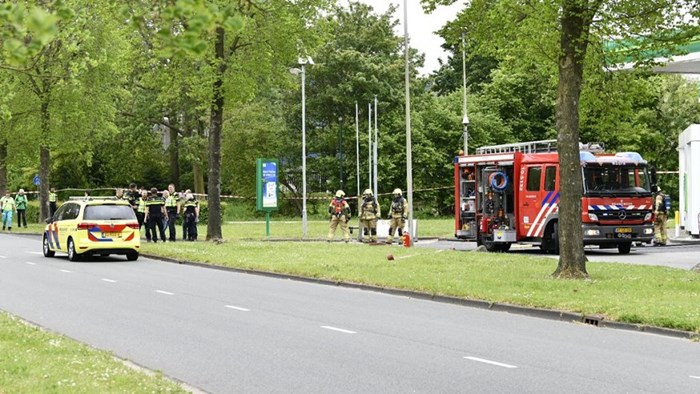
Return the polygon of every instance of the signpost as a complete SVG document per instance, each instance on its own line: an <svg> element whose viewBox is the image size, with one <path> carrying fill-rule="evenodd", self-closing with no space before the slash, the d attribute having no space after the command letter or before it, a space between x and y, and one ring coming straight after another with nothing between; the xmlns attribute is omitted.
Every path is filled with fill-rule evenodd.
<svg viewBox="0 0 700 394"><path fill-rule="evenodd" d="M256 201L257 211L265 211L266 221L266 236L270 236L270 212L278 209L278 171L279 165L277 159L266 159L260 158L256 160L257 199Z"/></svg>

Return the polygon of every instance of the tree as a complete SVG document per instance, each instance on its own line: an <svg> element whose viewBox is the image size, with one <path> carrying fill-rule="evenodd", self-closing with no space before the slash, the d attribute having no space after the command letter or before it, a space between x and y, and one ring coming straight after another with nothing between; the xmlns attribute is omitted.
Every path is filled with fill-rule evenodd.
<svg viewBox="0 0 700 394"><path fill-rule="evenodd" d="M555 112L560 168L560 179L559 234L561 254L554 276L564 278L587 278L581 222L581 199L582 181L579 160L580 97L584 84L584 70L601 70L605 64L593 63L588 55L590 45L601 49L606 36L633 40L634 44L623 56L642 55L653 49L660 55L672 52L676 43L695 34L696 30L682 28L688 25L682 14L687 10L697 10L697 4L688 0L607 1L603 0L561 0L550 2L522 2L509 0L495 1L482 0L472 2L454 25L466 24L481 39L490 39L502 56L517 54L525 58L539 57L544 60L554 60L557 67L558 79ZM451 0L422 0L429 8L454 2Z"/></svg>
<svg viewBox="0 0 700 394"><path fill-rule="evenodd" d="M26 6L22 3L8 3L3 5L0 21L3 25L1 68L17 81L18 90L14 92L14 99L7 105L12 109L9 113L30 114L18 120L17 127L22 126L25 149L38 146L40 189L40 218L48 217L48 193L50 184L51 156L54 151L73 152L79 153L72 160L79 158L89 163L91 159L91 142L99 138L90 139L82 138L86 135L97 137L114 132L113 121L114 110L112 97L117 86L119 71L119 57L122 49L119 30L115 24L113 3L106 1L95 1L88 4L76 0L72 1L46 1L34 6ZM73 140L74 144L60 144L57 142Z"/></svg>

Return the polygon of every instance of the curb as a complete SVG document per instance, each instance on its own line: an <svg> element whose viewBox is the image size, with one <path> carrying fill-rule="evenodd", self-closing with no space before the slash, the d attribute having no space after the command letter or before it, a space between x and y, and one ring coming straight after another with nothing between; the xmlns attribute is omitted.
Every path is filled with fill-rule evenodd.
<svg viewBox="0 0 700 394"><path fill-rule="evenodd" d="M647 325L606 320L602 316L594 315L588 315L572 312L523 306L511 304L425 293L409 290L328 279L305 277L297 275L220 266L177 259L141 253L141 256L152 259L171 263L245 274L310 283L347 288L371 291L381 293L462 306L551 320L590 325L599 327L649 333L683 339L700 340L700 333Z"/></svg>

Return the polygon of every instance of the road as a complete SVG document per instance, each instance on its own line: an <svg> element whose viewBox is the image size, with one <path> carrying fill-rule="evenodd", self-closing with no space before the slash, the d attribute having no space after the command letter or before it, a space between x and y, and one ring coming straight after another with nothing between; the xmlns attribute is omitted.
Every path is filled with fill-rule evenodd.
<svg viewBox="0 0 700 394"><path fill-rule="evenodd" d="M656 265L690 270L700 263L700 242L679 244L661 247L645 246L633 247L631 253L627 255L620 255L616 249L601 249L596 246L586 246L586 255L590 262L623 263L639 265ZM419 247L472 251L477 248L477 243L452 240L426 240L415 243ZM556 258L559 256L544 254L537 246L524 245L513 245L509 253Z"/></svg>
<svg viewBox="0 0 700 394"><path fill-rule="evenodd" d="M0 239L0 308L40 325L188 383L212 393L253 392L336 392L349 393L386 392L488 392L587 393L591 392L668 393L700 392L700 345L687 340L534 318L378 293L155 261L143 258L131 263L121 257L83 262L69 262L64 256L48 259L41 256L39 239L1 234Z"/></svg>

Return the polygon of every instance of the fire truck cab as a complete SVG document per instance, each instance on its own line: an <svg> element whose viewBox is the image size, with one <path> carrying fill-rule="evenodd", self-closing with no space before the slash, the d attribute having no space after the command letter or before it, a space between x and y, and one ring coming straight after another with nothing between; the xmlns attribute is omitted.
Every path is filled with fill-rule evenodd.
<svg viewBox="0 0 700 394"><path fill-rule="evenodd" d="M477 149L477 155L455 157L454 163L455 193L455 237L484 245L490 251L507 252L513 243L538 244L543 251L559 254L558 218L559 192L559 158L556 149L556 139L481 147ZM604 153L599 144L580 144L581 169L583 178L582 221L585 245L598 245L602 248L617 247L621 254L629 253L633 242L649 243L654 238L652 181L646 162L637 152Z"/></svg>

